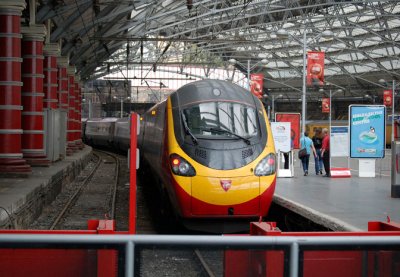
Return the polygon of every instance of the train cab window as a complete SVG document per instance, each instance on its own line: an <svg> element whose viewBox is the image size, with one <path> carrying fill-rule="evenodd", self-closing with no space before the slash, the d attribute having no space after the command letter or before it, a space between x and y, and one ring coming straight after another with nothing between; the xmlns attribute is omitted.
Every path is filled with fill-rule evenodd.
<svg viewBox="0 0 400 277"><path fill-rule="evenodd" d="M236 135L247 138L256 136L258 132L256 116L256 112L253 107L239 103L227 102L208 102L206 103L201 103L187 108L183 110L187 123L188 127L193 134L193 135L222 137L233 137Z"/></svg>

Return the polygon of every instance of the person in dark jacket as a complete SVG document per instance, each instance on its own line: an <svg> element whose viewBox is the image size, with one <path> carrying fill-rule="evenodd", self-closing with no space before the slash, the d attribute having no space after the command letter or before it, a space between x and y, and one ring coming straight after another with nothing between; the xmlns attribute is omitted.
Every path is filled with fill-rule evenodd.
<svg viewBox="0 0 400 277"><path fill-rule="evenodd" d="M322 170L323 168L323 160L321 155L322 141L322 130L321 128L317 128L316 130L315 128L315 134L312 139L315 149L317 155L315 157L315 169L316 175L323 174Z"/></svg>
<svg viewBox="0 0 400 277"><path fill-rule="evenodd" d="M323 176L327 177L331 177L330 170L330 137L328 133L328 129L326 128L325 127L322 131L323 137L322 143L321 154L323 158L323 162L326 174Z"/></svg>

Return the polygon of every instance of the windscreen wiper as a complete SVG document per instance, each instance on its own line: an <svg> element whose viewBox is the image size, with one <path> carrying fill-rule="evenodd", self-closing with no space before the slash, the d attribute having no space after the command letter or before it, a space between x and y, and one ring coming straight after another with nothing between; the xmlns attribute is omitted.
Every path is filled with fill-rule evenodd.
<svg viewBox="0 0 400 277"><path fill-rule="evenodd" d="M206 129L213 132L216 132L228 134L232 135L238 138L243 140L247 145L250 145L250 140L235 133L229 130L216 128L208 128L210 129Z"/></svg>
<svg viewBox="0 0 400 277"><path fill-rule="evenodd" d="M197 139L191 132L189 127L188 127L185 114L182 111L181 113L182 119L186 134L189 134L191 136L193 143L197 145L198 144L198 140Z"/></svg>

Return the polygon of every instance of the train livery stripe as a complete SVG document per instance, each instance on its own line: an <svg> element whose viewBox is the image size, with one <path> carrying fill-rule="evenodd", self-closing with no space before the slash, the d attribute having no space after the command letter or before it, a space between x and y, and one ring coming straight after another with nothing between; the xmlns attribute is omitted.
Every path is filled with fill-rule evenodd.
<svg viewBox="0 0 400 277"><path fill-rule="evenodd" d="M275 189L276 181L276 176L273 181L261 195L240 204L222 205L214 204L205 202L191 196L175 181L171 182L176 193L176 198L178 206L181 207L180 214L183 218L200 217L216 217L249 216L265 216L269 209ZM229 208L233 208L233 215L229 215Z"/></svg>
<svg viewBox="0 0 400 277"><path fill-rule="evenodd" d="M192 197L196 198L206 203L221 205L234 205L247 202L265 192L266 190L271 184L274 178L274 175L267 177L258 177L253 175L253 176L230 178L224 178L206 177L198 176L192 177L192 185L191 187ZM230 182L230 187L225 190L222 185L226 181ZM259 179L265 180L263 182Z"/></svg>

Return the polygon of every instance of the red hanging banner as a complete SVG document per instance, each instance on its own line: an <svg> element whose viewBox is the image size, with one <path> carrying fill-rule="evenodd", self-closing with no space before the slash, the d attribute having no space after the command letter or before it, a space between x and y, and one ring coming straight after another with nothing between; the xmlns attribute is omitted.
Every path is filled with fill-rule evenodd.
<svg viewBox="0 0 400 277"><path fill-rule="evenodd" d="M325 53L323 52L315 52L309 51L307 57L308 57L307 64L307 85L310 86L322 86L324 83L324 65Z"/></svg>
<svg viewBox="0 0 400 277"><path fill-rule="evenodd" d="M263 92L263 80L264 76L262 73L258 73L256 74L251 74L250 77L250 90L256 97L261 98L262 98Z"/></svg>
<svg viewBox="0 0 400 277"><path fill-rule="evenodd" d="M322 98L322 113L329 113L330 111L330 98Z"/></svg>
<svg viewBox="0 0 400 277"><path fill-rule="evenodd" d="M392 90L384 90L383 95L383 104L386 106L392 106L392 100L393 102L392 95L393 97L392 93Z"/></svg>

